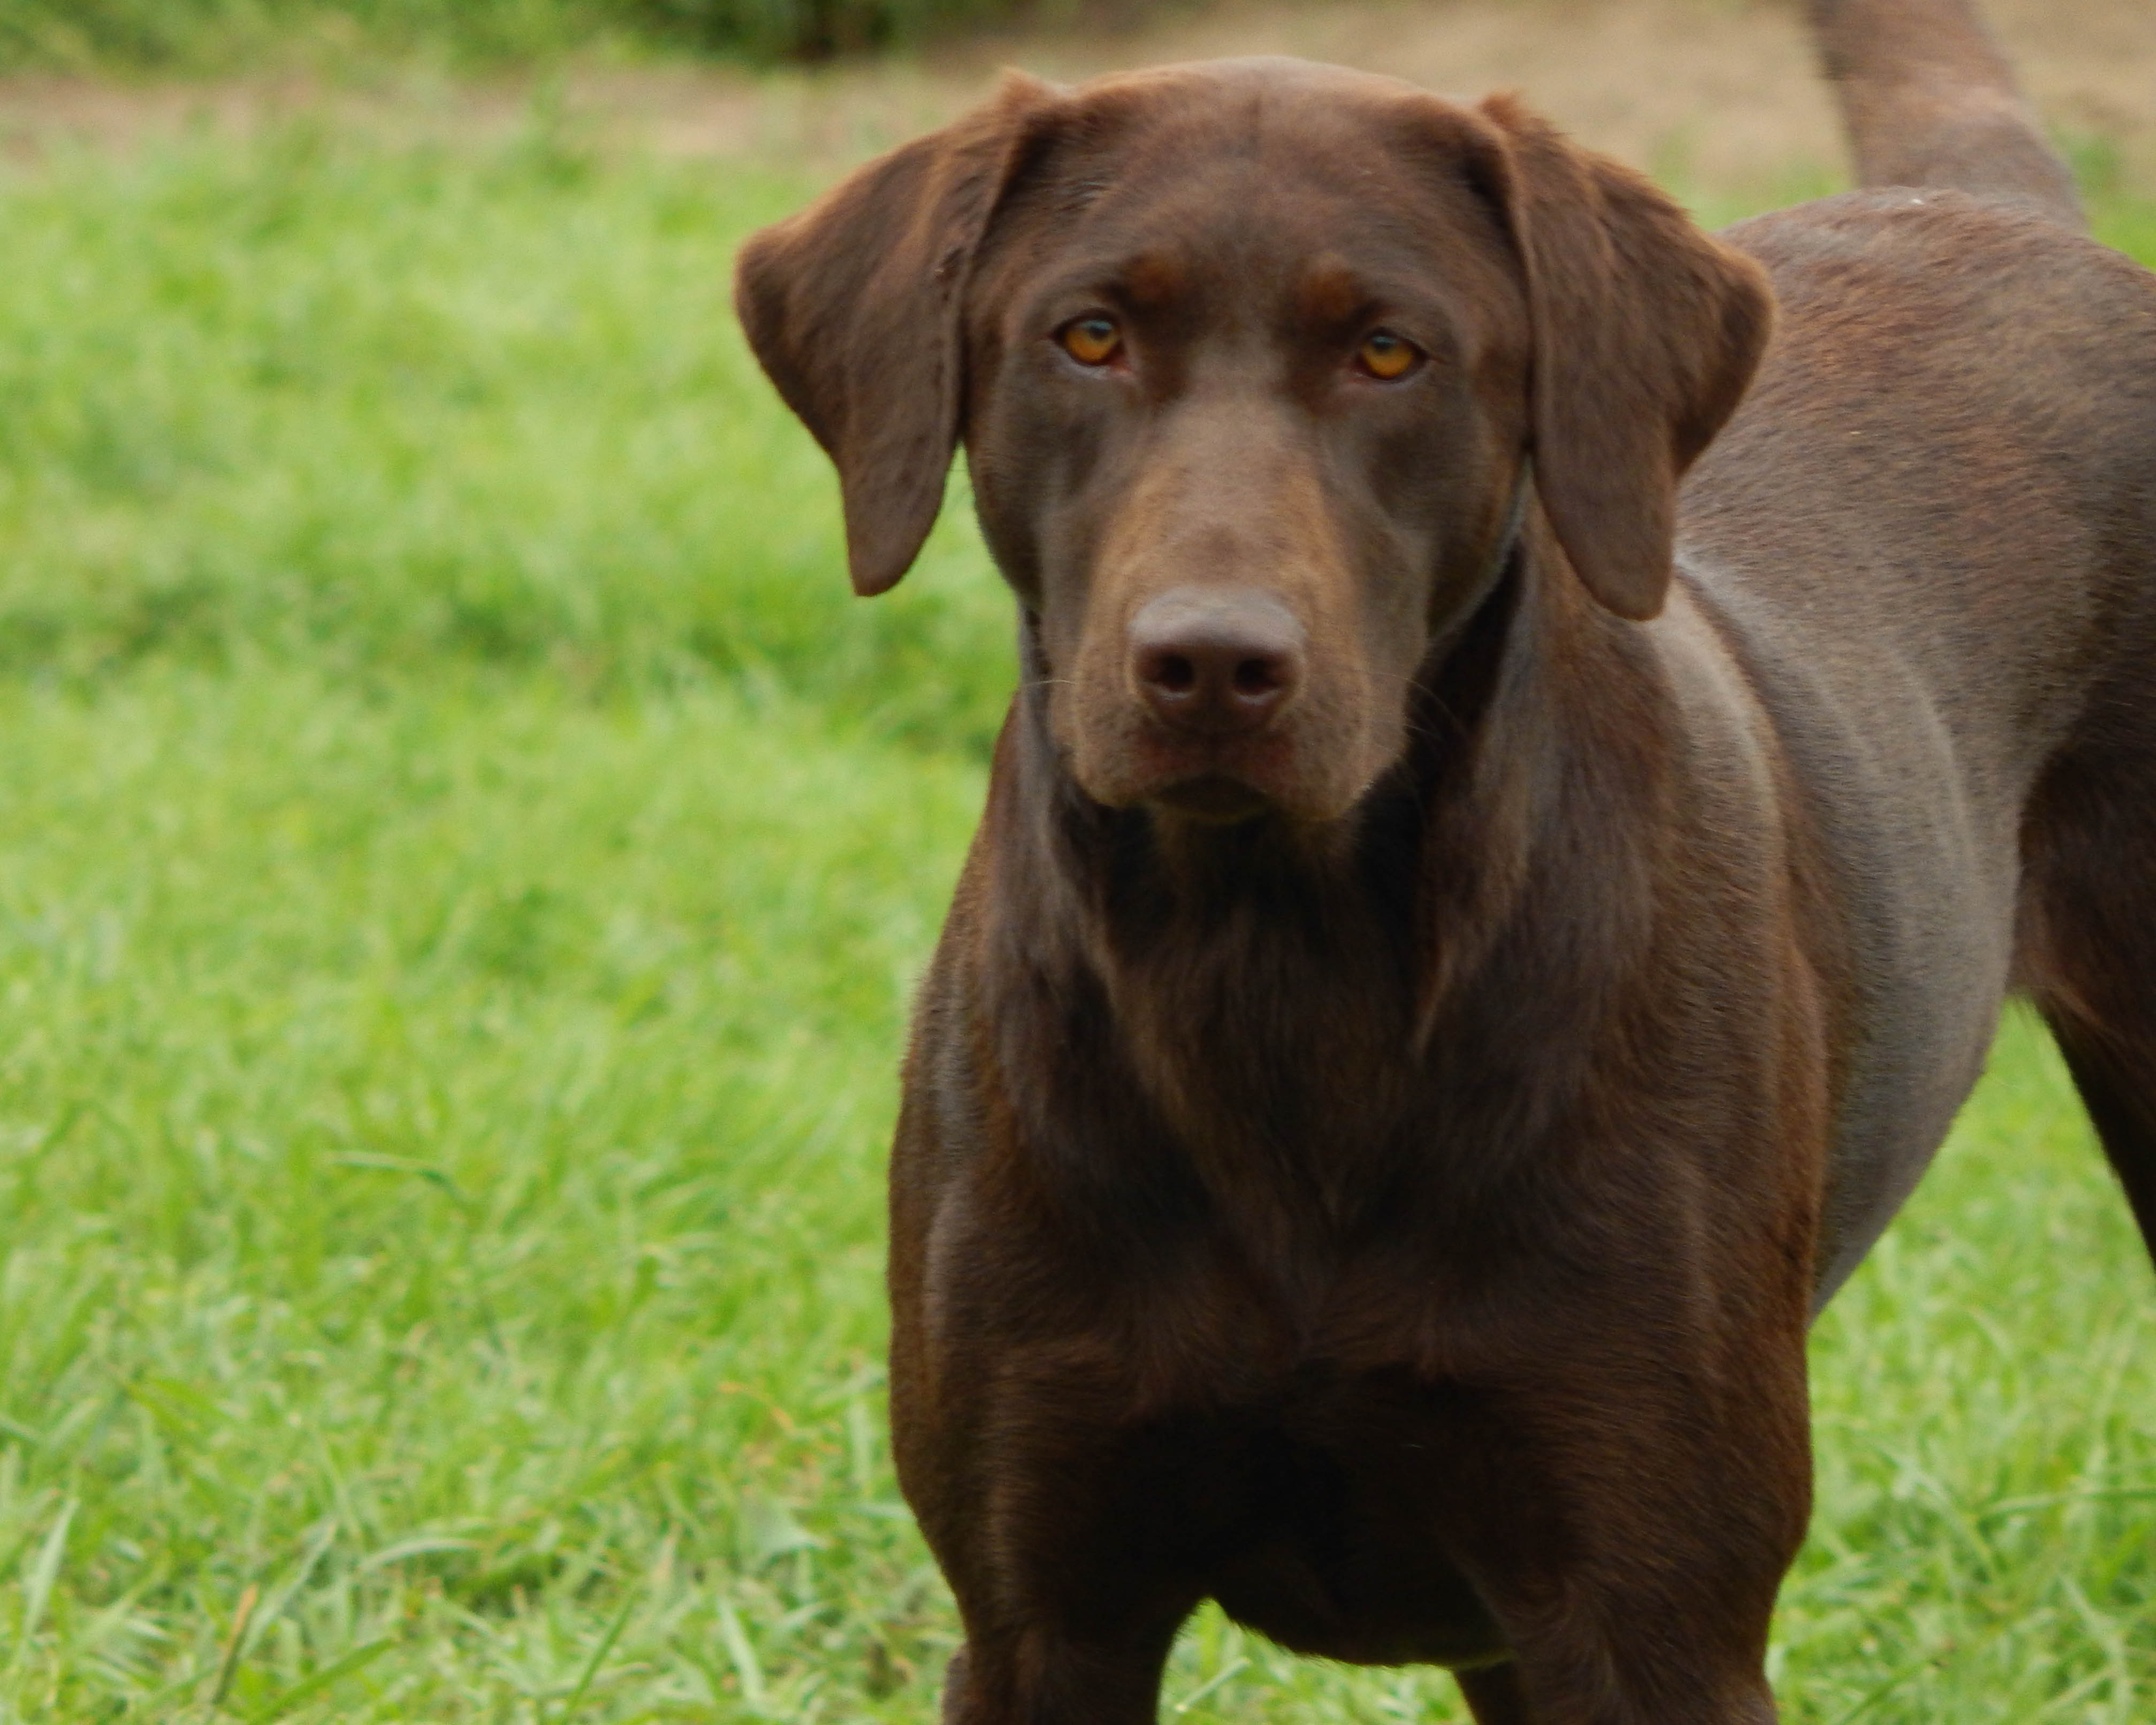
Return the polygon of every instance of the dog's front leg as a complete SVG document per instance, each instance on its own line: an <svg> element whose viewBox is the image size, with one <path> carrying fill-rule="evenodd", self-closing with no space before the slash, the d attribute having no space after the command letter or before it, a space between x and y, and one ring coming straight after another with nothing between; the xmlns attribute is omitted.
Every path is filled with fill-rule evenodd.
<svg viewBox="0 0 2156 1725"><path fill-rule="evenodd" d="M1163 1671L1180 1619L1076 1632L1068 1626L1034 1624L1017 1631L975 1631L950 1663L944 1684L942 1725L1153 1725Z"/></svg>
<svg viewBox="0 0 2156 1725"><path fill-rule="evenodd" d="M1502 1664L1455 1674L1477 1725L1774 1725L1778 1715L1749 1625L1723 1620L1748 1615L1705 1600L1690 1609L1657 1606L1635 1615L1608 1602L1578 1601L1561 1620L1520 1637L1517 1656Z"/></svg>
<svg viewBox="0 0 2156 1725"><path fill-rule="evenodd" d="M1531 1708L1520 1666L1513 1661L1501 1665L1456 1673L1456 1681L1477 1725L1543 1725L1545 1720L1576 1717L1672 1718L1681 1716L1657 1712L1610 1713L1552 1713ZM1735 1702L1736 1711L1702 1716L1729 1720L1735 1725L1770 1725L1775 1716L1773 1703L1762 1681L1754 1697Z"/></svg>
<svg viewBox="0 0 2156 1725"><path fill-rule="evenodd" d="M1480 1725L1772 1725L1778 1715L1763 1669L1769 1624L1779 1584L1801 1541L1810 1507L1810 1471L1800 1331L1784 1336L1754 1335L1744 1347L1676 1364L1624 1352L1613 1335L1601 1344L1625 1368L1613 1373L1584 1348L1540 1382L1493 1394L1462 1435L1449 1543L1502 1632L1512 1661L1460 1675L1460 1686Z"/></svg>
<svg viewBox="0 0 2156 1725"><path fill-rule="evenodd" d="M912 1304L901 1301L893 1349L893 1429L901 1478L956 1599L966 1639L945 1677L943 1725L1152 1725L1163 1668L1180 1625L1203 1595L1191 1548L1207 1532L1205 1477L1173 1437L1147 1441L1109 1413L1123 1404L1125 1384L1111 1359L1082 1346L994 1349L990 1364L978 1353L943 1356L937 1373L924 1371Z"/></svg>
<svg viewBox="0 0 2156 1725"><path fill-rule="evenodd" d="M1477 1725L1535 1725L1534 1717L1529 1711L1517 1664L1508 1660L1504 1664L1455 1673L1456 1681Z"/></svg>
<svg viewBox="0 0 2156 1725"><path fill-rule="evenodd" d="M1478 1725L1773 1725L1775 1702L1765 1678L1774 1603L1811 1515L1811 1453L1800 1286L1761 1276L1701 1275L1696 1260L1691 1280L1604 1279L1548 1314L1548 1326L1507 1326L1507 1361L1464 1374L1430 1395L1421 1443L1437 1492L1430 1505L1441 1548L1471 1584L1512 1658L1459 1675Z"/></svg>

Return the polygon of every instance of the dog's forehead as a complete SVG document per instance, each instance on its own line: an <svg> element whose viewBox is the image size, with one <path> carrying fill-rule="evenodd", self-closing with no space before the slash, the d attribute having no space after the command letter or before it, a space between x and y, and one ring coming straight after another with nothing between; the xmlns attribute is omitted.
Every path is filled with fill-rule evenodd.
<svg viewBox="0 0 2156 1725"><path fill-rule="evenodd" d="M1377 107L1429 98L1419 86L1383 74L1286 56L1254 56L1177 63L1105 75L1071 88L1065 94L1072 102L1096 109L1132 109L1157 105L1162 111L1189 113L1196 103L1215 105L1224 109L1255 106L1291 110L1305 105L1341 111L1361 104Z"/></svg>
<svg viewBox="0 0 2156 1725"><path fill-rule="evenodd" d="M1393 162L1416 123L1449 116L1466 123L1462 110L1399 80L1286 57L1195 62L1106 77L1070 90L1049 116L1045 141L1049 159L1109 172L1119 167L1138 174L1169 164L1185 173L1231 162L1265 161L1270 166L1297 165L1315 177L1329 169L1344 179L1370 177Z"/></svg>
<svg viewBox="0 0 2156 1725"><path fill-rule="evenodd" d="M1029 164L995 249L1006 266L1052 270L1071 258L1185 259L1197 274L1303 275L1317 259L1392 259L1426 248L1435 229L1463 220L1481 238L1496 237L1489 211L1460 172L1463 141L1482 123L1469 113L1399 80L1291 59L1258 59L1177 65L1101 80L1069 92L1043 117Z"/></svg>

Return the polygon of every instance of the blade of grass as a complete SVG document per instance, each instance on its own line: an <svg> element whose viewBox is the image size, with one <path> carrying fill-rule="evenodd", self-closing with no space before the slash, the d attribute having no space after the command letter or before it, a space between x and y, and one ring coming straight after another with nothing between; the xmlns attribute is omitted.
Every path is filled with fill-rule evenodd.
<svg viewBox="0 0 2156 1725"><path fill-rule="evenodd" d="M220 1710L246 1649L249 1629L259 1595L259 1584L250 1583L244 1590L236 1609L229 1636L206 1707L207 1713Z"/></svg>
<svg viewBox="0 0 2156 1725"><path fill-rule="evenodd" d="M280 1692L247 1716L248 1725L270 1725L369 1664L398 1644L394 1635L377 1638L352 1649L331 1664Z"/></svg>
<svg viewBox="0 0 2156 1725"><path fill-rule="evenodd" d="M43 1620L62 1566L69 1528L78 1509L78 1500L72 1496L66 1499L31 1565L23 1584L24 1603L15 1654L11 1663L11 1672L19 1672L28 1659L31 1647Z"/></svg>
<svg viewBox="0 0 2156 1725"><path fill-rule="evenodd" d="M632 1583L626 1589L623 1602L588 1660L577 1682L564 1702L557 1725L567 1725L581 1707L585 1696L603 1663L618 1640L642 1590L639 1585Z"/></svg>
<svg viewBox="0 0 2156 1725"><path fill-rule="evenodd" d="M732 1602L721 1599L717 1608L721 1632L740 1682L742 1703L751 1712L761 1716L767 1711L767 1702L764 1676L757 1656Z"/></svg>

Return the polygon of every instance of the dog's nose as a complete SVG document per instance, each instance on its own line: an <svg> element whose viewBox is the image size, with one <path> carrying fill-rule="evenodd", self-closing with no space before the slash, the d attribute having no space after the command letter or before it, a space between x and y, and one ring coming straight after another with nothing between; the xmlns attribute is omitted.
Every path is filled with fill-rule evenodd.
<svg viewBox="0 0 2156 1725"><path fill-rule="evenodd" d="M1233 591L1213 592L1182 588L1155 597L1135 614L1129 627L1132 676L1138 691L1160 719L1182 728L1226 734L1257 730L1289 705L1304 675L1304 630L1283 603L1268 594Z"/></svg>

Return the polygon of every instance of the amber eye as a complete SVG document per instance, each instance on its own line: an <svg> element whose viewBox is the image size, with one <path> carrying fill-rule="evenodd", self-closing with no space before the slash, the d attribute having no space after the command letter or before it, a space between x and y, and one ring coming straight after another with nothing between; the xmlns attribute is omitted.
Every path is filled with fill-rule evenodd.
<svg viewBox="0 0 2156 1725"><path fill-rule="evenodd" d="M1387 382L1401 377L1414 367L1422 357L1419 349L1404 339L1388 331L1378 330L1366 337L1358 352L1357 359L1360 368L1369 375Z"/></svg>
<svg viewBox="0 0 2156 1725"><path fill-rule="evenodd" d="M1081 365L1094 367L1107 365L1122 347L1120 329L1113 319L1096 314L1075 320L1060 331L1057 338L1066 352Z"/></svg>

